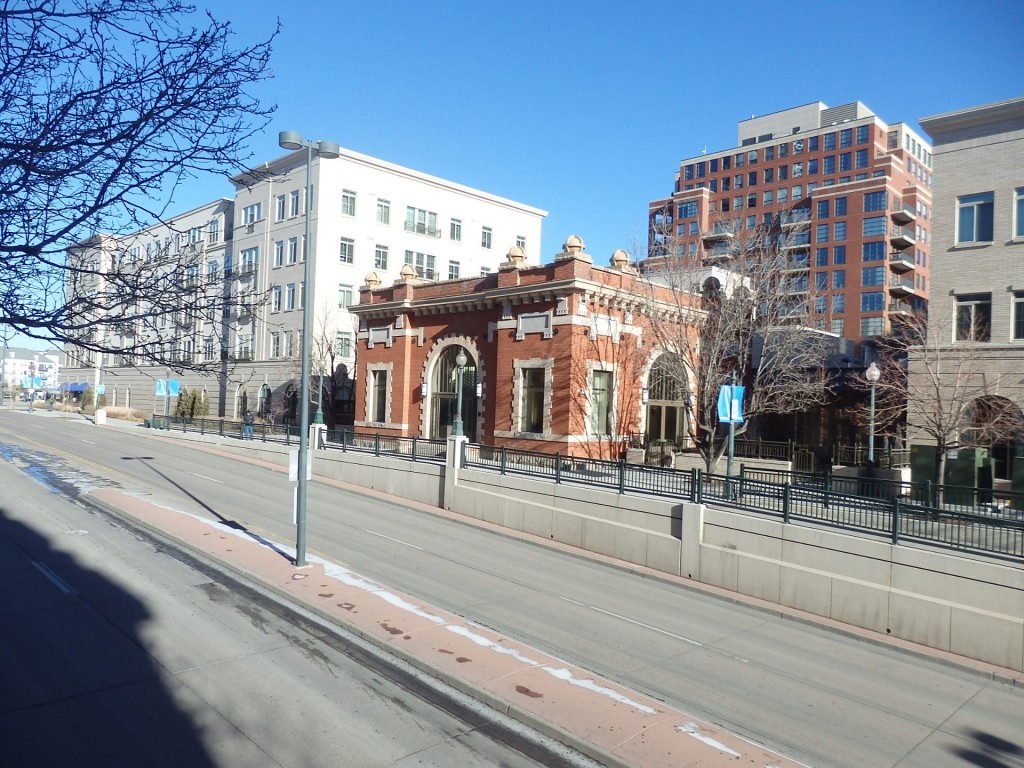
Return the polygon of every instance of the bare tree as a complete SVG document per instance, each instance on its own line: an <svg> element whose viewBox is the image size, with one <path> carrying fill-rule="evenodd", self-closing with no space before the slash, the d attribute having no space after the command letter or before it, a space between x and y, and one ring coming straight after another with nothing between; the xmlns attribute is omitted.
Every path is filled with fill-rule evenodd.
<svg viewBox="0 0 1024 768"><path fill-rule="evenodd" d="M883 424L905 417L909 437L926 436L934 446L936 455L932 479L938 485L944 481L948 451L961 448L990 446L995 443L1019 438L1022 428L1020 408L1012 402L1024 393L1024 378L1020 372L1009 374L988 363L989 357L975 332L958 334L964 337L955 343L952 323L940 316L918 313L895 324L893 334L883 340L881 347L881 376L876 385L876 418Z"/></svg>
<svg viewBox="0 0 1024 768"><path fill-rule="evenodd" d="M353 321L351 316L344 316L332 302L326 300L318 309L314 318L313 336L310 341L311 347L311 380L310 391L318 389L322 409L329 428L335 428L335 419L334 406L343 387L352 386L351 373L342 356L343 350L339 348L339 340L352 326ZM350 339L354 339L354 334L350 334Z"/></svg>
<svg viewBox="0 0 1024 768"><path fill-rule="evenodd" d="M751 229L740 228L741 220L717 222L700 250L692 254L681 249L669 215L662 232L655 231L645 269L652 286L668 285L677 304L669 308L652 301L649 311L656 343L667 354L661 364L690 402L693 417L687 424L690 439L712 472L727 448L727 436L718 419L719 389L733 380L745 386L744 423L736 425L736 435L745 433L752 418L763 414L800 412L825 403L829 394L829 376L825 363L836 348L836 337L806 326L812 316L824 323L828 310L809 282L809 247L805 247L807 227L802 218L794 218L792 227L785 218ZM691 304L694 294L701 296L699 312Z"/></svg>
<svg viewBox="0 0 1024 768"><path fill-rule="evenodd" d="M116 352L136 359L184 367L180 352L140 331L157 329L156 319L170 312L215 314L225 300L214 292L200 291L193 283L200 256L194 251L162 248L145 260L130 255L119 236L159 222L176 188L185 179L212 172L224 174L243 168L245 141L264 126L272 113L250 94L251 88L266 77L272 39L235 48L231 26L176 0L49 0L40 3L0 5L0 125L0 323L28 336L53 342L72 342L87 350Z"/></svg>

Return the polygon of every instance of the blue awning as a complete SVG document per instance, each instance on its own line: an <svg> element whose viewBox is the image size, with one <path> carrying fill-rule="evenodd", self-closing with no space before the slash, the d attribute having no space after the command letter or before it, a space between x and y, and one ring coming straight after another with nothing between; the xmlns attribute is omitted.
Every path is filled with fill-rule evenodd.
<svg viewBox="0 0 1024 768"><path fill-rule="evenodd" d="M82 392L88 388L89 386L88 382L72 382L70 383L64 383L60 385L61 390L72 392Z"/></svg>

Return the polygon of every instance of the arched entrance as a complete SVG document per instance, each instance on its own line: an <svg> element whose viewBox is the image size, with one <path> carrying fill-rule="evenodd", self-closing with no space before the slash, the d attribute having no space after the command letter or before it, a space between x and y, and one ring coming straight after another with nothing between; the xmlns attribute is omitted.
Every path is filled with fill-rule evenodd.
<svg viewBox="0 0 1024 768"><path fill-rule="evenodd" d="M646 421L648 444L658 441L663 441L675 445L683 444L688 436L687 421L689 404L684 385L686 371L680 359L674 355L666 353L661 355L652 366L648 381L647 417Z"/></svg>
<svg viewBox="0 0 1024 768"><path fill-rule="evenodd" d="M463 424L463 432L470 442L477 442L477 400L476 393L478 374L476 362L469 351L458 345L453 345L446 348L437 359L434 366L431 383L430 412L430 437L434 439L443 439L452 433L453 420L456 412L456 396L458 368L456 359L460 351L466 351L467 365L462 369L462 394L461 413Z"/></svg>
<svg viewBox="0 0 1024 768"><path fill-rule="evenodd" d="M257 414L261 418L266 419L272 414L272 391L268 384L264 383L260 389Z"/></svg>
<svg viewBox="0 0 1024 768"><path fill-rule="evenodd" d="M247 391L244 385L240 385L236 390L235 403L235 407L234 418L241 419L249 408L248 403L248 396Z"/></svg>

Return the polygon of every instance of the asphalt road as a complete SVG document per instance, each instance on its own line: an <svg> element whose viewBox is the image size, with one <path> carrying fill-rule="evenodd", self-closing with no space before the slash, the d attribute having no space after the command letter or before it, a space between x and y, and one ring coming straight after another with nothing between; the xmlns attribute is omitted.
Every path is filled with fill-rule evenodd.
<svg viewBox="0 0 1024 768"><path fill-rule="evenodd" d="M601 564L314 481L309 488L309 550L361 573L648 694L809 765L847 767L1024 766L1024 698L1021 690L963 669L721 599L655 579L646 579ZM236 522L279 542L294 542L291 514L292 485L283 473L138 432L96 427L83 422L0 411L0 444L46 453L69 488L111 482L169 507Z"/></svg>

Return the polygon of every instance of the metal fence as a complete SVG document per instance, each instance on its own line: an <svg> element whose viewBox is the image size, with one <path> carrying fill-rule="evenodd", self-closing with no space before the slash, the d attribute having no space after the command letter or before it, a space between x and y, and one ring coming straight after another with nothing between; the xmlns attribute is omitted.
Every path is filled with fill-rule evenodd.
<svg viewBox="0 0 1024 768"><path fill-rule="evenodd" d="M157 429L232 437L245 440L244 423L233 419L199 417L191 418L176 416L159 416L155 415L143 422L145 426ZM299 431L297 425L289 424L254 423L252 439L264 442L278 442L288 445L299 442Z"/></svg>
<svg viewBox="0 0 1024 768"><path fill-rule="evenodd" d="M412 460L445 463L447 455L447 441L427 438L390 436L377 433L361 433L348 429L341 430L324 430L320 432L320 441L318 447L322 449L336 449L346 451L371 453L376 456L393 456Z"/></svg>

